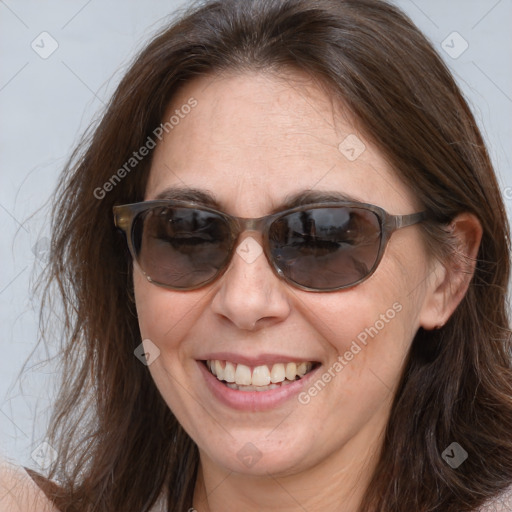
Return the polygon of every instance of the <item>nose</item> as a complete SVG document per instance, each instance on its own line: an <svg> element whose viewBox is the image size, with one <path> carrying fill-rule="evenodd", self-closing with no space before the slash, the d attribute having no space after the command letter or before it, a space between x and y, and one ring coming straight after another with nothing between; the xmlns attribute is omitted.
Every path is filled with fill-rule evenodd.
<svg viewBox="0 0 512 512"><path fill-rule="evenodd" d="M273 272L262 248L261 235L253 233L247 233L240 239L228 268L218 282L218 287L212 302L212 308L215 314L219 315L229 320L240 329L247 330L254 330L260 327L267 327L272 324L282 321L290 314L290 305L288 295L286 291L287 284L277 276Z"/></svg>

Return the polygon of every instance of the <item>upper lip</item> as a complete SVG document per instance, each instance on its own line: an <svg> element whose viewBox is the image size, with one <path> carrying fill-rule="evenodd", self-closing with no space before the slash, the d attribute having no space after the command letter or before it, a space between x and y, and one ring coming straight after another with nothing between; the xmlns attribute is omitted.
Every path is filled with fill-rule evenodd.
<svg viewBox="0 0 512 512"><path fill-rule="evenodd" d="M318 358L305 358L292 355L278 354L270 354L266 353L251 357L245 355L227 352L217 352L213 353L209 353L197 359L200 360L213 360L228 361L237 364L243 364L247 366L254 367L264 365L270 365L278 363L301 362L318 362Z"/></svg>

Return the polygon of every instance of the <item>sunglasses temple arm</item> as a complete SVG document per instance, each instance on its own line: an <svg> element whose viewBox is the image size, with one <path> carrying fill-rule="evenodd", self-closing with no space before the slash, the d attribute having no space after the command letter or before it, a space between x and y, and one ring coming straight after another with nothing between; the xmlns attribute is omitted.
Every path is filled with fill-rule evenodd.
<svg viewBox="0 0 512 512"><path fill-rule="evenodd" d="M405 215L396 215L392 217L393 221L393 229L398 229L416 224L423 221L427 218L427 211L422 211L424 212L419 212L411 214Z"/></svg>

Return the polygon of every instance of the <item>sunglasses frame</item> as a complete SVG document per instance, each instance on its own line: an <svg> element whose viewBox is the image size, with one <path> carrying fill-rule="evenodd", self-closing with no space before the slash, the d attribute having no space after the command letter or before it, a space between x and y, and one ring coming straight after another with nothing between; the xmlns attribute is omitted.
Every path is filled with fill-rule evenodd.
<svg viewBox="0 0 512 512"><path fill-rule="evenodd" d="M393 215L386 212L383 208L373 205L364 203L344 201L337 201L310 203L258 218L249 218L237 217L201 204L191 201L162 199L113 206L114 225L124 233L133 262L149 282L162 287L179 291L186 291L199 289L218 279L226 272L233 257L237 241L241 234L247 231L255 231L261 233L263 241L263 251L275 275L282 279L291 285L304 291L328 293L353 287L369 278L376 271L384 255L385 249L392 234L399 229L417 224L427 219L428 215L426 211L403 215ZM378 218L381 230L381 237L379 249L375 262L368 274L353 283L334 288L324 289L311 288L297 283L286 276L276 265L270 251L268 234L271 224L276 220L285 215L310 209L330 208L345 207L370 211L374 213ZM217 214L226 220L229 226L231 235L230 250L225 263L214 276L198 285L189 287L176 287L155 281L139 265L133 244L133 223L137 215L150 209L165 206L171 206L197 209Z"/></svg>

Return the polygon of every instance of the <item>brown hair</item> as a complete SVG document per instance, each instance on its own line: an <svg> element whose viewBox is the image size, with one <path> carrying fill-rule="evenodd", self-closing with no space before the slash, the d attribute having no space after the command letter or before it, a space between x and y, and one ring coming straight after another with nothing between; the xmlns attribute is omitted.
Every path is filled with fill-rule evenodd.
<svg viewBox="0 0 512 512"><path fill-rule="evenodd" d="M510 333L506 305L509 265L508 222L492 166L474 118L450 74L432 46L405 15L383 0L216 0L194 9L157 36L140 54L119 85L99 125L77 149L63 175L54 212L51 263L46 296L57 286L65 305L65 338L62 349L63 381L48 438L59 454L47 477L59 480L61 486L45 489L61 511L147 511L163 488L168 490L169 510L182 512L191 506L198 465L198 450L161 397L148 372L132 353L141 342L133 298L131 262L124 240L112 225L112 205L143 200L151 157L146 158L99 200L96 193L153 133L178 88L193 77L225 71L301 69L322 82L353 113L365 135L373 141L433 217L423 228L425 238L436 253L448 257L452 248L444 226L460 212L472 212L484 228L475 273L465 297L444 328L432 331L417 331L393 405L378 465L360 508L360 512L425 511L457 512L474 509L512 483L512 381ZM443 460L440 453L455 440L470 456L456 471Z"/></svg>

